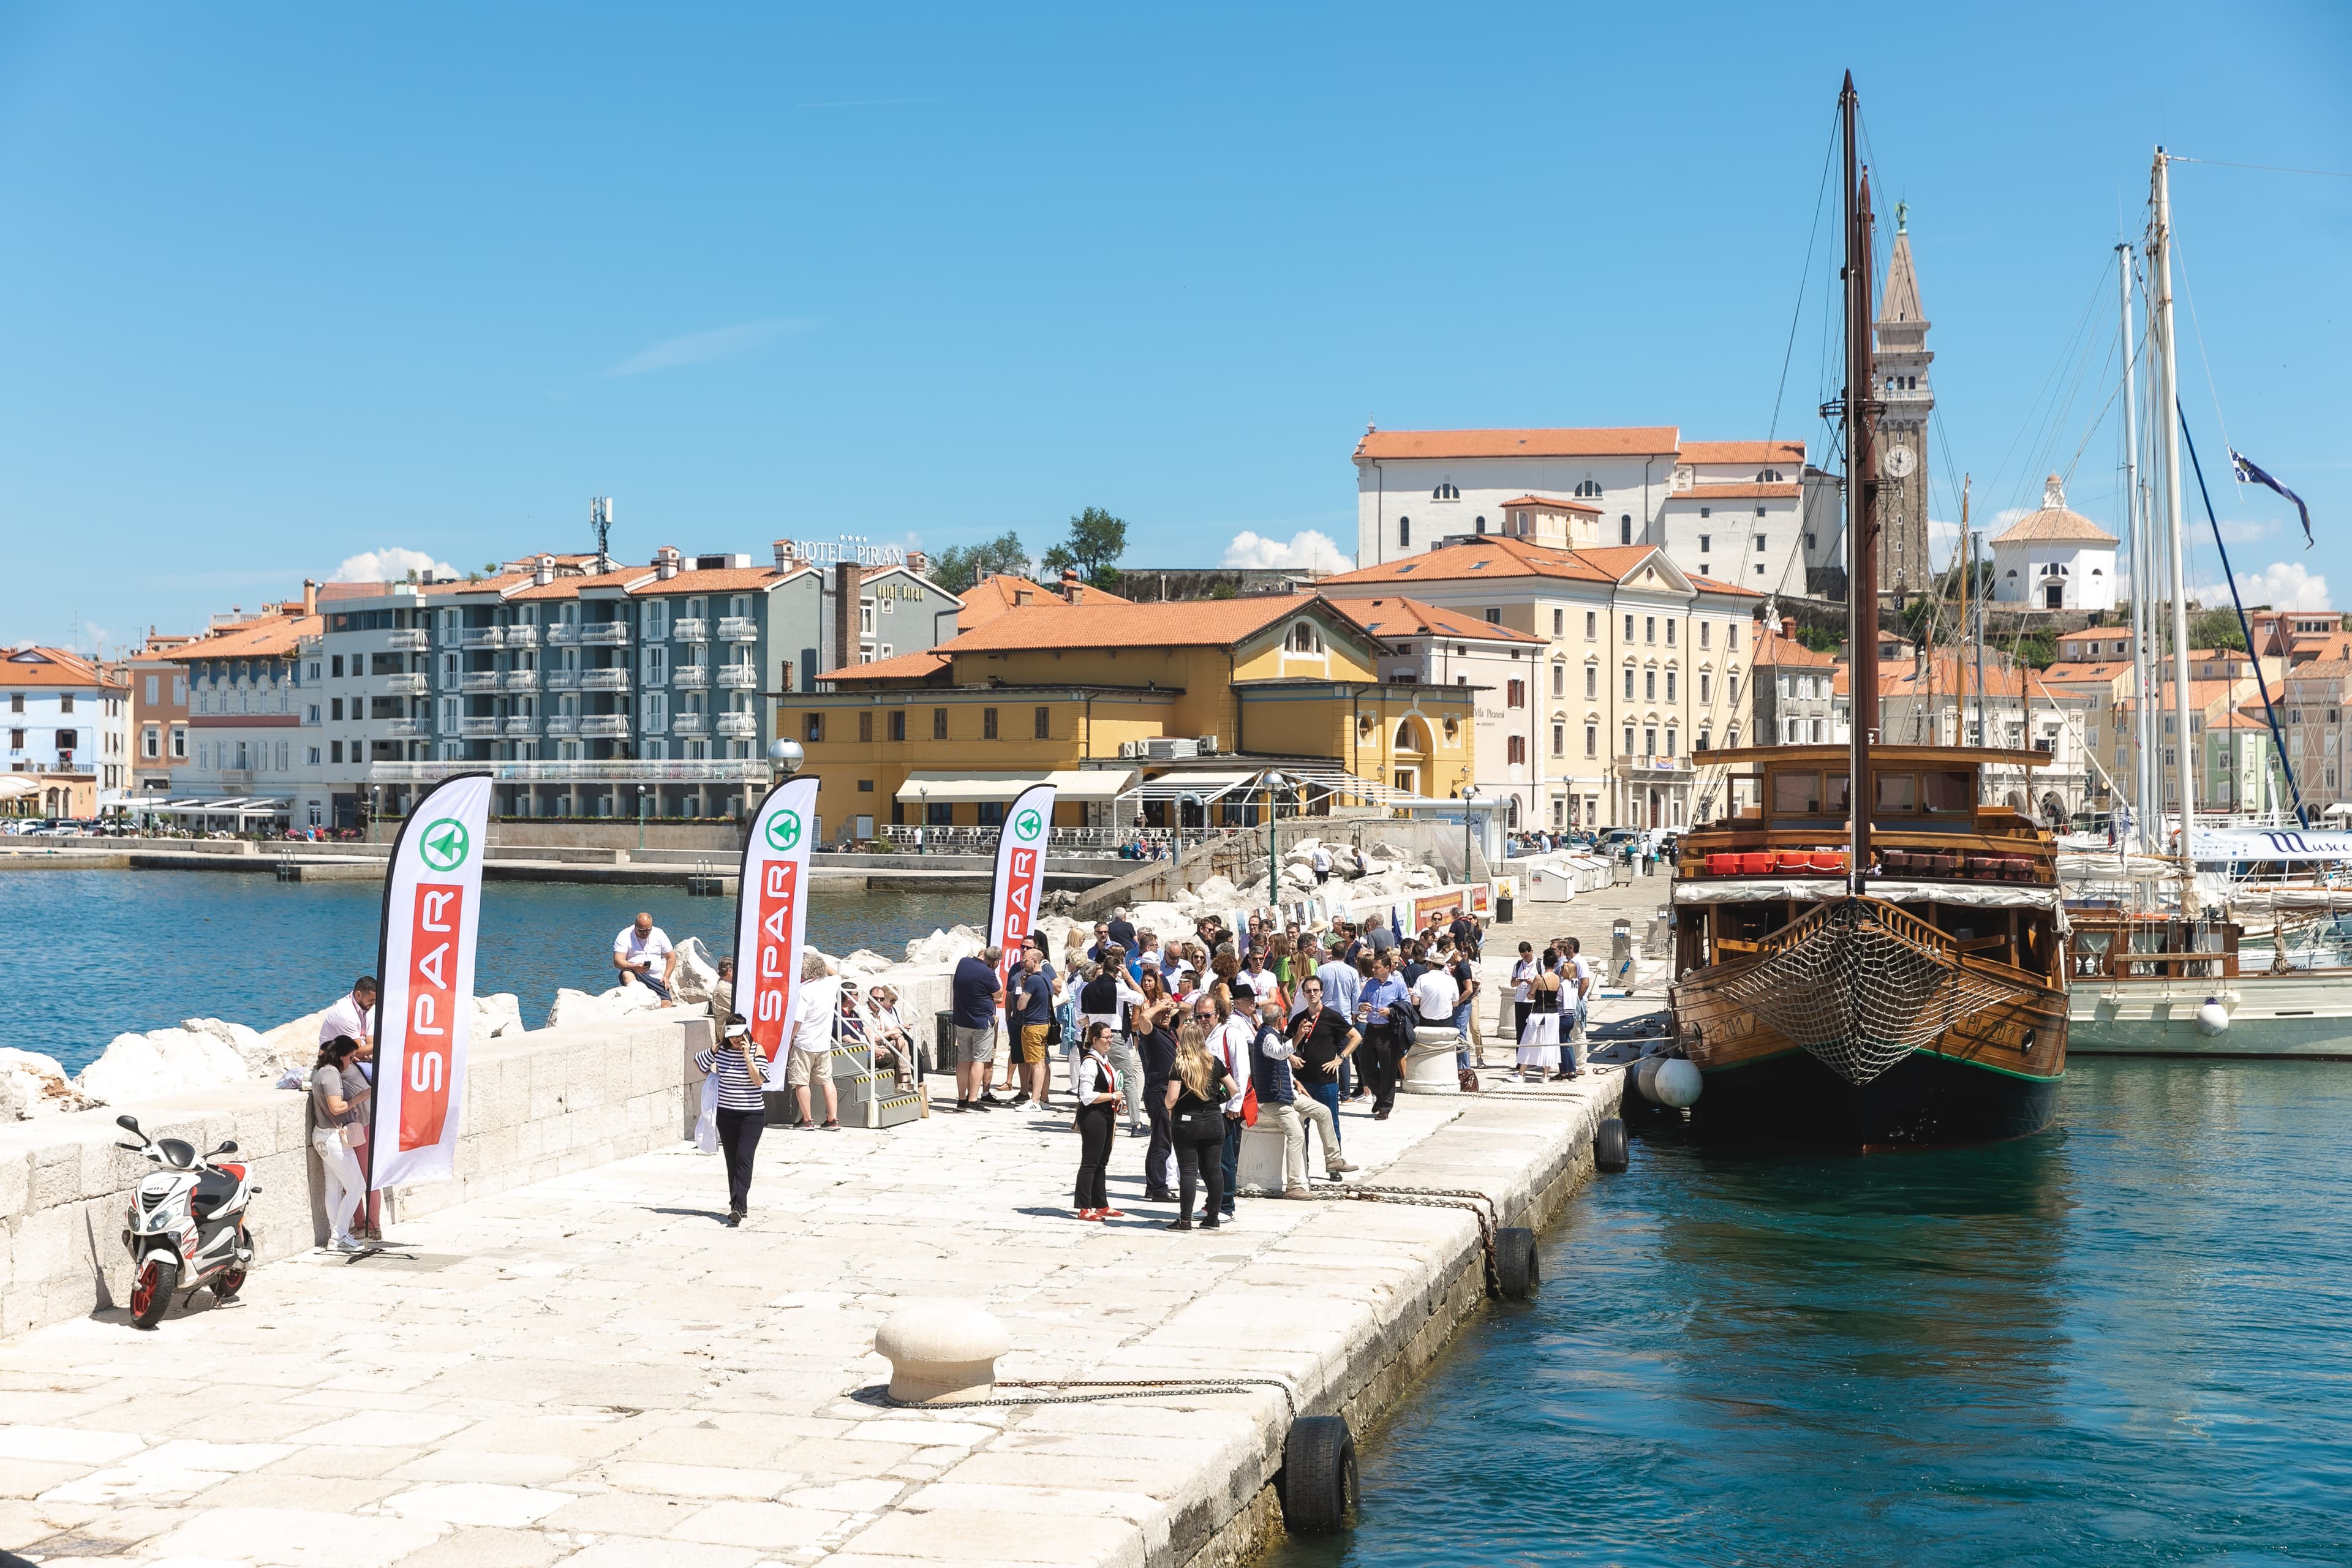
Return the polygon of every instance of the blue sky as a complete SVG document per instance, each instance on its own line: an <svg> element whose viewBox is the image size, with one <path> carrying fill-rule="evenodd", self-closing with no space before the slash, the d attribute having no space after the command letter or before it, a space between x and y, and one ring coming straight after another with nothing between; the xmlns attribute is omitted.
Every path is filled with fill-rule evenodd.
<svg viewBox="0 0 2352 1568"><path fill-rule="evenodd" d="M544 546L582 548L591 495L616 496L615 552L754 550L781 534L952 543L1015 529L1035 551L1088 504L1129 520L1131 564L1207 563L1244 531L1283 541L1319 529L1353 549L1353 442L1370 417L1386 426L1674 423L1696 438L1819 434L1826 250L1802 273L1841 69L1854 68L1883 192L1909 201L1950 459L1977 474L1979 518L2034 500L2046 468L2072 465L2078 509L2114 519L2112 244L2138 228L2151 147L2240 163L2352 171L2352 11L2332 5L2089 9L1875 7L1841 45L1825 13L1686 7L1035 8L13 6L0 13L0 639L122 638L283 593L363 552L404 549L466 567ZM2346 276L2352 182L2199 165L2174 174L2194 327L2183 322L2183 391L2242 570L2315 598L2297 567L2352 600ZM2324 542L2305 555L2275 499L2221 482L2221 425L2314 505Z"/></svg>

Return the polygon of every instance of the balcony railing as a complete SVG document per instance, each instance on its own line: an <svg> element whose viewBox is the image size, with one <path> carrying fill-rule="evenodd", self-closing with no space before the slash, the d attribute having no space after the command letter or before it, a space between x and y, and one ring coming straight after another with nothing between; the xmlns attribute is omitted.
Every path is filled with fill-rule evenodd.
<svg viewBox="0 0 2352 1568"><path fill-rule="evenodd" d="M709 682L709 670L708 667L696 665L678 665L670 670L669 682L673 689L696 690L707 689Z"/></svg>
<svg viewBox="0 0 2352 1568"><path fill-rule="evenodd" d="M509 649L536 647L539 644L539 628L533 625L515 625L505 627L505 645Z"/></svg>
<svg viewBox="0 0 2352 1568"><path fill-rule="evenodd" d="M533 715L508 716L501 723L501 734L509 737L534 737L539 731L539 719Z"/></svg>
<svg viewBox="0 0 2352 1568"><path fill-rule="evenodd" d="M1654 772L1668 773L1691 771L1691 764L1686 757L1648 753L1618 753L1616 761L1620 772Z"/></svg>
<svg viewBox="0 0 2352 1568"><path fill-rule="evenodd" d="M578 688L583 691L621 692L630 690L631 681L629 671L622 668L608 668L590 669L578 672Z"/></svg>
<svg viewBox="0 0 2352 1568"><path fill-rule="evenodd" d="M393 631L387 635L386 646L394 651L425 651L428 647L428 633L422 629L403 629Z"/></svg>
<svg viewBox="0 0 2352 1568"><path fill-rule="evenodd" d="M578 735L578 720L573 716L555 715L545 720L545 733L551 738L568 738Z"/></svg>
<svg viewBox="0 0 2352 1568"><path fill-rule="evenodd" d="M496 649L505 646L505 628L499 626L460 628L459 646L467 649Z"/></svg>
<svg viewBox="0 0 2352 1568"><path fill-rule="evenodd" d="M625 738L630 733L630 720L625 715L590 715L580 719L580 734L586 738Z"/></svg>
<svg viewBox="0 0 2352 1568"><path fill-rule="evenodd" d="M382 677L384 693L391 695L422 696L428 692L429 678L422 673L404 673Z"/></svg>
<svg viewBox="0 0 2352 1568"><path fill-rule="evenodd" d="M671 722L671 733L678 735L701 735L707 732L707 715L698 712L683 712L674 716Z"/></svg>
<svg viewBox="0 0 2352 1568"><path fill-rule="evenodd" d="M495 737L499 732L499 721L497 718L478 717L465 717L460 720L459 734L471 738Z"/></svg>
<svg viewBox="0 0 2352 1568"><path fill-rule="evenodd" d="M464 693L476 694L494 693L501 689L501 676L496 671L474 671L462 674L457 688Z"/></svg>
<svg viewBox="0 0 2352 1568"><path fill-rule="evenodd" d="M715 673L715 684L721 689L746 690L755 689L758 683L758 671L749 665L731 664L719 667Z"/></svg>
<svg viewBox="0 0 2352 1568"><path fill-rule="evenodd" d="M473 763L457 761L377 763L370 768L369 782L376 785L432 783L459 772L489 770L497 782L523 784L678 783L766 784L771 773L764 759L696 759L692 760L594 760ZM976 837L984 832L992 847L996 829L966 829ZM1066 830L1055 828L1056 841Z"/></svg>
<svg viewBox="0 0 2352 1568"><path fill-rule="evenodd" d="M755 642L759 636L756 622L750 617L721 617L718 623L718 636L720 640L728 642Z"/></svg>
<svg viewBox="0 0 2352 1568"><path fill-rule="evenodd" d="M424 738L426 733L426 728L423 721L415 719L398 719L384 721L383 732L385 736L395 739L414 739Z"/></svg>
<svg viewBox="0 0 2352 1568"><path fill-rule="evenodd" d="M541 672L536 669L519 669L506 672L503 681L504 689L510 691L534 691L541 689Z"/></svg>
<svg viewBox="0 0 2352 1568"><path fill-rule="evenodd" d="M556 623L545 627L545 642L550 647L579 646L579 628L576 625L568 623Z"/></svg>
<svg viewBox="0 0 2352 1568"><path fill-rule="evenodd" d="M725 737L751 737L757 733L757 721L755 716L749 714L727 713L716 716L713 727L716 734Z"/></svg>
<svg viewBox="0 0 2352 1568"><path fill-rule="evenodd" d="M550 669L541 672L545 688L551 690L578 689L581 672L575 669Z"/></svg>
<svg viewBox="0 0 2352 1568"><path fill-rule="evenodd" d="M625 647L630 642L630 627L625 623L616 621L585 625L579 627L578 643L584 647Z"/></svg>
<svg viewBox="0 0 2352 1568"><path fill-rule="evenodd" d="M673 621L670 635L674 640L689 643L705 643L709 637L708 622L699 617L685 617Z"/></svg>

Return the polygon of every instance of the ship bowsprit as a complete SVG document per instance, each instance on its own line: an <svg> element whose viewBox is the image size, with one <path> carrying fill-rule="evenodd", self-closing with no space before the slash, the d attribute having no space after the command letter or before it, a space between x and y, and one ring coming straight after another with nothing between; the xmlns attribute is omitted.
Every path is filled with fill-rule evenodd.
<svg viewBox="0 0 2352 1568"><path fill-rule="evenodd" d="M1817 1058L1851 1084L1863 1087L1952 1028L1960 1019L2011 997L2011 988L1970 973L1940 933L1910 915L1859 897L1821 907L1769 940L1769 950L1753 970L1722 983L1725 992L1745 1004L1759 1020Z"/></svg>

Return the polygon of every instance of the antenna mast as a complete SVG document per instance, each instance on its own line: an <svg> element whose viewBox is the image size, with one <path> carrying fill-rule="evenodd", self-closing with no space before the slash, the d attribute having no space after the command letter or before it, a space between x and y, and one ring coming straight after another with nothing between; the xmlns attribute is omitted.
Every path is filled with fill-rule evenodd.
<svg viewBox="0 0 2352 1568"><path fill-rule="evenodd" d="M609 555L608 538L613 518L613 499L608 496L591 499L591 521L596 535L596 572L600 574L613 571L615 565Z"/></svg>

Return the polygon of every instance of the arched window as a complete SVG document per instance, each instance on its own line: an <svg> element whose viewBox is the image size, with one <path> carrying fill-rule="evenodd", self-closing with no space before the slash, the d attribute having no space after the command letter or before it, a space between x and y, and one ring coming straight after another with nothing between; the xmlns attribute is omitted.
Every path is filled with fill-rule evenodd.
<svg viewBox="0 0 2352 1568"><path fill-rule="evenodd" d="M1399 721L1395 729L1392 745L1395 751L1402 752L1423 752L1428 750L1426 730L1412 718L1407 717Z"/></svg>
<svg viewBox="0 0 2352 1568"><path fill-rule="evenodd" d="M1574 488L1573 496L1580 499L1593 499L1601 497L1603 492L1598 481L1588 478Z"/></svg>
<svg viewBox="0 0 2352 1568"><path fill-rule="evenodd" d="M1757 483L1784 483L1782 476L1779 470L1767 468L1759 472L1755 479Z"/></svg>
<svg viewBox="0 0 2352 1568"><path fill-rule="evenodd" d="M1410 517L1401 516L1398 521L1399 530L1399 543L1401 547L1411 546Z"/></svg>
<svg viewBox="0 0 2352 1568"><path fill-rule="evenodd" d="M1482 515L1475 517L1475 531L1481 535L1486 531L1486 518Z"/></svg>
<svg viewBox="0 0 2352 1568"><path fill-rule="evenodd" d="M1449 482L1445 482L1435 487L1433 491L1433 500L1451 500L1459 499L1459 492L1457 488Z"/></svg>
<svg viewBox="0 0 2352 1568"><path fill-rule="evenodd" d="M1629 545L1633 542L1633 521L1630 514L1622 514L1621 519L1621 544Z"/></svg>
<svg viewBox="0 0 2352 1568"><path fill-rule="evenodd" d="M1317 628L1311 621L1302 619L1292 626L1287 636L1286 646L1287 651L1295 654L1314 655L1323 652L1323 644Z"/></svg>

